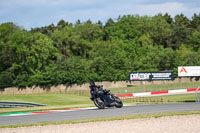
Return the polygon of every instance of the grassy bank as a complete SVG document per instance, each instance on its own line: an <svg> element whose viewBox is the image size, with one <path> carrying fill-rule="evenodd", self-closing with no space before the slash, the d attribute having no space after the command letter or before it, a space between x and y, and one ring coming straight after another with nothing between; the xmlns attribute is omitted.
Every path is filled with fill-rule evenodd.
<svg viewBox="0 0 200 133"><path fill-rule="evenodd" d="M28 102L32 102L42 104L46 104L47 106L30 107L14 108L0 108L0 113L17 112L26 111L45 110L54 109L73 108L80 108L93 106L93 104L90 100L88 96L81 96L74 94L30 94L26 95L4 95L0 97L0 101L17 101Z"/></svg>
<svg viewBox="0 0 200 133"><path fill-rule="evenodd" d="M89 97L85 96L81 96L74 94L55 94L51 93L53 94L35 94L19 95L4 95L0 96L0 101L16 101L31 102L43 104L46 104L50 106L68 105L86 104L90 103L90 101Z"/></svg>

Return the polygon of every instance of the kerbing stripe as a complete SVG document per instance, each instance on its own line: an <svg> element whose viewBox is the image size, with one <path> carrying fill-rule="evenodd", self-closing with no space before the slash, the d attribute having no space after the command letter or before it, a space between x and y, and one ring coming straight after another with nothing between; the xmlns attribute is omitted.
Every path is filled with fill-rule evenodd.
<svg viewBox="0 0 200 133"><path fill-rule="evenodd" d="M167 91L160 91L158 92L151 92L151 95L160 94L165 94L169 92Z"/></svg>
<svg viewBox="0 0 200 133"><path fill-rule="evenodd" d="M4 114L0 114L0 117L3 117L16 116L31 115L40 114L51 113L62 112L75 111L86 110L95 109L98 107L91 107L87 108L80 108L70 109L66 109L54 110L44 111L30 112L26 112L12 113Z"/></svg>
<svg viewBox="0 0 200 133"><path fill-rule="evenodd" d="M151 94L151 92L146 92L142 93L133 93L134 98L135 97L140 96L150 96Z"/></svg>
<svg viewBox="0 0 200 133"><path fill-rule="evenodd" d="M169 94L178 93L187 92L187 89L181 89L179 90L169 90L168 92Z"/></svg>
<svg viewBox="0 0 200 133"><path fill-rule="evenodd" d="M193 88L191 89L187 89L187 92L194 91L196 91L197 89L198 88ZM199 91L200 91L200 87L198 90Z"/></svg>

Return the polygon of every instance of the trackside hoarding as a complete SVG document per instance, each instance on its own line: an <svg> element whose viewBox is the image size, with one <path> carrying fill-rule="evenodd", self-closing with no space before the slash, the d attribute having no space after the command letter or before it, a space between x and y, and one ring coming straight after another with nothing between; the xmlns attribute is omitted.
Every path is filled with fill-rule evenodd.
<svg viewBox="0 0 200 133"><path fill-rule="evenodd" d="M200 76L200 66L179 66L178 69L178 76L181 77L187 76L190 77Z"/></svg>
<svg viewBox="0 0 200 133"><path fill-rule="evenodd" d="M174 78L174 76L172 72L134 72L130 73L130 80L133 81L145 81L160 80L173 80Z"/></svg>

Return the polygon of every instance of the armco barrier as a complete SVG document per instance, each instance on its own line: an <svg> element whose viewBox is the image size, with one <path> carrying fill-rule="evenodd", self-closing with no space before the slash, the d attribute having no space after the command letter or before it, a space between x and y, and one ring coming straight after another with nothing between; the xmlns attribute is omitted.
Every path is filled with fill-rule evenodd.
<svg viewBox="0 0 200 133"><path fill-rule="evenodd" d="M130 97L145 97L156 96L165 95L169 95L184 94L191 93L195 93L195 92L197 88L193 88L191 89L187 89L173 90L163 91L153 92L149 92L135 93L129 94L115 95L121 98ZM200 88L197 90L200 91Z"/></svg>
<svg viewBox="0 0 200 133"><path fill-rule="evenodd" d="M27 107L42 106L47 106L44 104L30 103L31 102L27 103L29 102L21 102L7 101L0 101L0 108L6 108L21 107Z"/></svg>

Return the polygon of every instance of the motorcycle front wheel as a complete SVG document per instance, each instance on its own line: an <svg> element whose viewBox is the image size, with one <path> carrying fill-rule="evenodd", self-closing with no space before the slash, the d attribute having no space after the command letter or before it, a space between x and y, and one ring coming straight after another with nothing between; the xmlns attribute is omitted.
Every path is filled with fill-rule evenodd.
<svg viewBox="0 0 200 133"><path fill-rule="evenodd" d="M123 103L122 102L119 98L115 96L115 107L120 108L124 107L123 106Z"/></svg>
<svg viewBox="0 0 200 133"><path fill-rule="evenodd" d="M97 107L100 109L104 109L105 107L105 103L103 99L99 97L100 98L95 98L94 101L94 103L96 106Z"/></svg>

